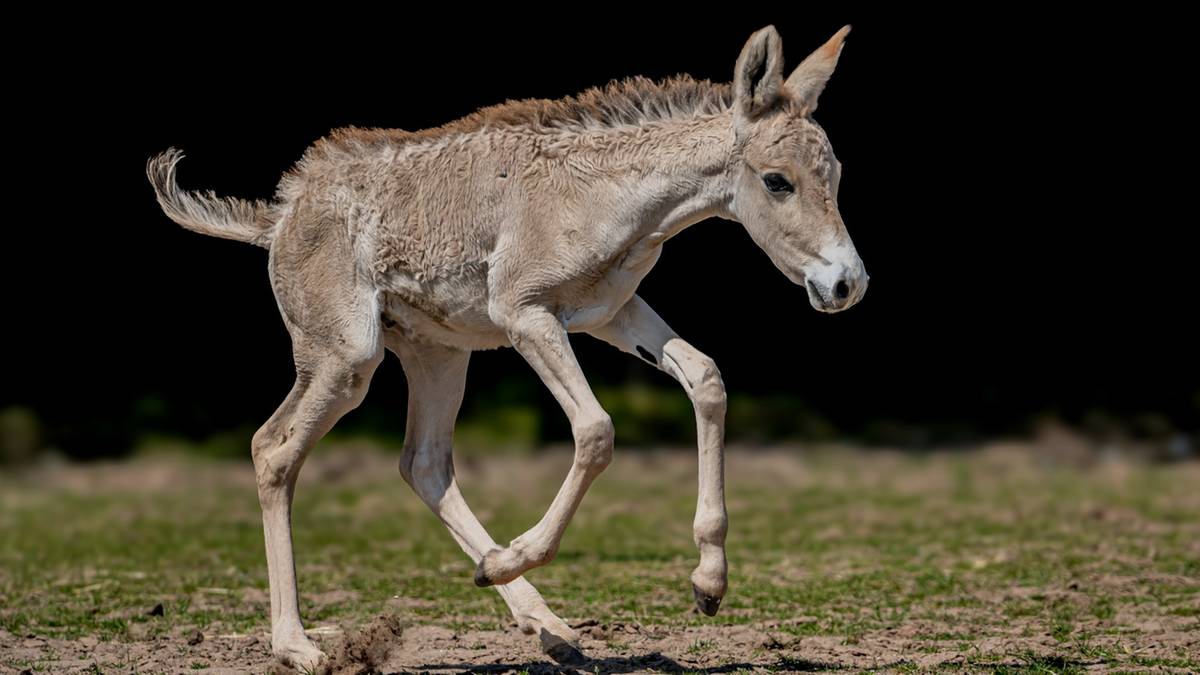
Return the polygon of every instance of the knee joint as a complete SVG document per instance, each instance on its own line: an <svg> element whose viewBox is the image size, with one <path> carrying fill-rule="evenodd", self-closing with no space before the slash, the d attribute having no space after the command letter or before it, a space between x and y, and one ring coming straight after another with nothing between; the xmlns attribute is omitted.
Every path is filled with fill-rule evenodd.
<svg viewBox="0 0 1200 675"><path fill-rule="evenodd" d="M601 416L578 426L575 431L576 453L576 463L587 469L602 470L611 462L614 443L615 431L611 418L606 413Z"/></svg>
<svg viewBox="0 0 1200 675"><path fill-rule="evenodd" d="M275 488L287 485L294 462L290 460L287 445L287 436L273 433L270 429L257 432L252 440L252 455L258 485L260 489Z"/></svg>
<svg viewBox="0 0 1200 675"><path fill-rule="evenodd" d="M704 417L708 419L722 418L726 415L727 403L727 396L725 387L716 364L710 359L706 359L703 365L702 374L693 391L692 398L697 411Z"/></svg>

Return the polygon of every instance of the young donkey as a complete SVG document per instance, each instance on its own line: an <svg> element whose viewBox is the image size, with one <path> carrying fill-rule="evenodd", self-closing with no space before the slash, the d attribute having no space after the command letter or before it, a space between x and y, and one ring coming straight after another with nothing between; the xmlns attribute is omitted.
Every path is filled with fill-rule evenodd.
<svg viewBox="0 0 1200 675"><path fill-rule="evenodd" d="M781 38L770 25L752 34L737 60L732 86L678 76L657 82L637 77L558 100L517 100L486 108L438 128L415 132L347 127L315 142L281 181L273 202L253 202L179 190L174 176L181 153L174 148L148 161L147 172L166 215L190 230L268 247L270 280L293 344L297 380L285 401L253 437L252 450L263 517L271 597L272 647L279 659L300 667L314 667L324 656L305 635L299 614L290 520L294 486L305 455L339 418L361 401L386 348L399 355L409 383L408 421L400 472L476 564L475 584L497 587L524 632L539 635L544 652L562 663L583 661L577 637L521 574L551 561L585 491L612 458L614 427L588 386L568 340L568 333L587 332L661 369L679 381L694 404L698 429L699 489L693 534L701 559L691 578L698 608L712 616L726 592L726 514L723 492L725 390L715 362L676 334L634 291L658 259L663 242L695 223L713 216L739 221L786 277L805 287L811 305L824 313L844 310L861 299L869 280L836 207L841 166L811 115L840 55L848 25L784 77ZM470 353L510 345L527 360L569 416L575 445L574 462L543 519L504 547L498 546L467 506L455 482L451 445Z"/></svg>

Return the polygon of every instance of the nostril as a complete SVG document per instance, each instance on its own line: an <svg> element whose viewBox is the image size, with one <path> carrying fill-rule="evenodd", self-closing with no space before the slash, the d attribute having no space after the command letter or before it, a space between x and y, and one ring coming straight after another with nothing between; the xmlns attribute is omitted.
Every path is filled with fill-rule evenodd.
<svg viewBox="0 0 1200 675"><path fill-rule="evenodd" d="M839 280L834 288L836 299L843 300L848 298L850 292L849 287L845 281L846 280Z"/></svg>

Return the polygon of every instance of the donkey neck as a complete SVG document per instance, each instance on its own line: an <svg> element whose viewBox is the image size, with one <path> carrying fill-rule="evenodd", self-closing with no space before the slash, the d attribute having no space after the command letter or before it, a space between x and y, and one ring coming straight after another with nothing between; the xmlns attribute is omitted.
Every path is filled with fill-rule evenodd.
<svg viewBox="0 0 1200 675"><path fill-rule="evenodd" d="M663 119L637 126L621 127L568 134L548 144L545 149L552 155L557 155L579 174L587 176L587 190L593 190L598 183L629 187L626 204L635 214L637 229L653 243L664 241L691 225L713 216L730 217L731 183L731 160L734 144L732 112L726 112L692 117Z"/></svg>

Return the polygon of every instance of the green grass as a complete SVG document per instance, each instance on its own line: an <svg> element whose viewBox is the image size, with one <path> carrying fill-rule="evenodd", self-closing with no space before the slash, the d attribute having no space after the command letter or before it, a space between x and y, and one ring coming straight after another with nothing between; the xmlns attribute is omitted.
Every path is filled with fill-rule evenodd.
<svg viewBox="0 0 1200 675"><path fill-rule="evenodd" d="M1078 471L973 455L939 457L824 453L804 455L803 462L753 459L747 450L730 450L728 483L730 590L718 618L724 623L766 625L781 644L818 635L867 646L879 635L908 631L913 658L927 652L960 651L968 667L1003 672L1076 672L1093 663L1136 669L1156 665L1200 669L1195 654L1145 655L1155 621L1179 631L1200 631L1197 467L1125 465ZM192 629L242 634L266 629L266 572L259 510L250 465L146 460L125 468L83 467L0 478L0 627L12 633L68 638L135 639ZM462 628L506 629L511 617L497 594L471 585L472 566L437 520L387 466L367 455L367 466L325 479L307 467L297 493L295 537L303 614L308 626L362 624L395 602L415 620ZM695 501L694 461L691 456L648 459L621 455L587 495L553 563L527 575L564 617L674 626L714 622L692 612L688 576L697 559L690 533ZM565 471L564 452L552 456L460 467L464 494L497 540L503 543L538 521ZM1042 651L977 646L998 635L1047 640ZM837 663L787 662L780 669L837 668ZM720 647L699 639L687 651L700 654ZM61 475L86 480L91 472L98 485L80 487ZM924 670L904 661L893 668ZM122 472L143 477L121 483ZM164 616L147 615L160 602Z"/></svg>

